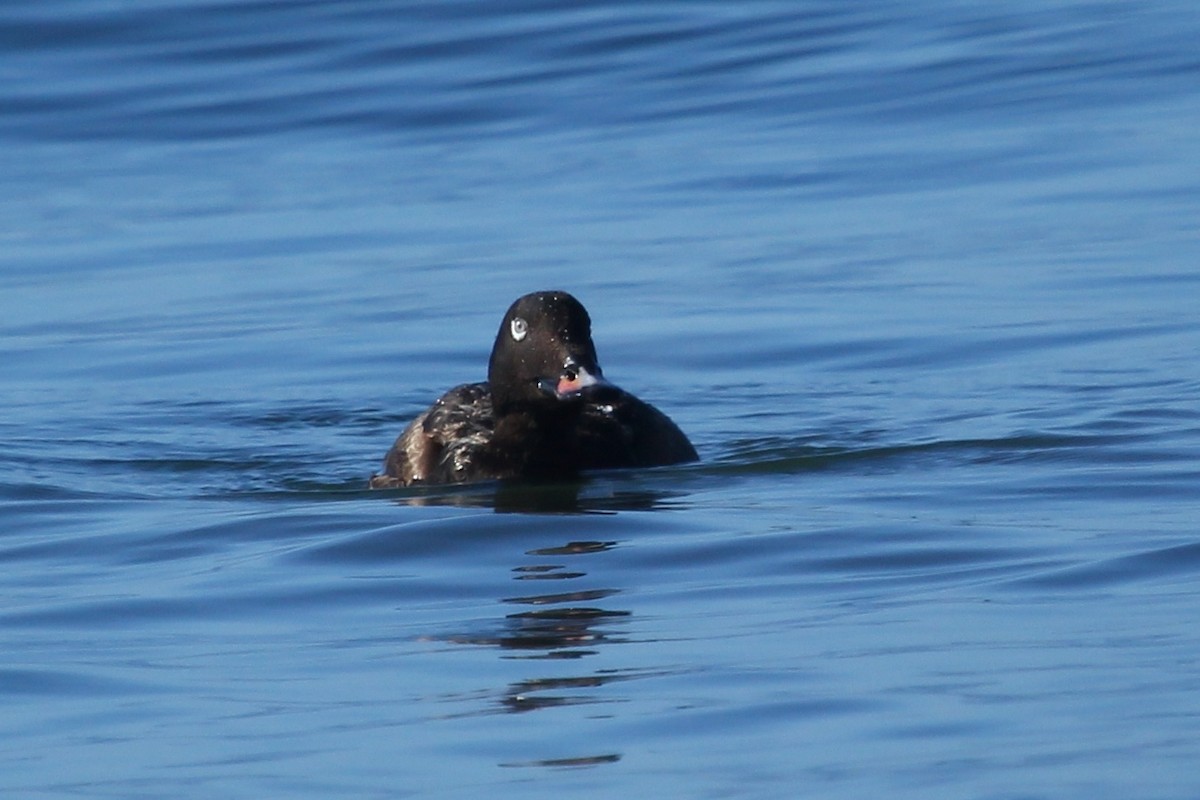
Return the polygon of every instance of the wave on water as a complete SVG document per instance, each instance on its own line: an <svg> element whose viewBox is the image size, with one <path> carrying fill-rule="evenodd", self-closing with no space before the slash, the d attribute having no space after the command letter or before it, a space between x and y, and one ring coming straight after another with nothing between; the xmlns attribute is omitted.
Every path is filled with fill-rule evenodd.
<svg viewBox="0 0 1200 800"><path fill-rule="evenodd" d="M741 440L733 444L727 453L708 469L715 474L761 474L835 470L872 469L874 465L903 465L934 461L984 464L1034 460L1063 460L1080 450L1114 445L1121 440L1116 436L1024 432L995 438L953 439L907 443L846 445L840 446L813 443L811 438L795 440L784 437L767 437Z"/></svg>

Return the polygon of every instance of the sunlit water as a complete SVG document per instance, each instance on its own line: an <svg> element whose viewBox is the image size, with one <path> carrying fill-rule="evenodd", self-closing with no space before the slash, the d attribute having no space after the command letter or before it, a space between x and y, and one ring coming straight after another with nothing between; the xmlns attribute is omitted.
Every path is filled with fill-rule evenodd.
<svg viewBox="0 0 1200 800"><path fill-rule="evenodd" d="M1200 720L1200 315L1199 19L1190 3L845 4L788 2L607 4L56 2L0 8L0 398L0 793L7 797L397 797L401 796L1195 798ZM592 475L576 486L493 485L367 493L365 482L404 423L451 384L481 379L499 316L519 293L568 288L589 306L605 374L670 413L701 450L699 465Z"/></svg>

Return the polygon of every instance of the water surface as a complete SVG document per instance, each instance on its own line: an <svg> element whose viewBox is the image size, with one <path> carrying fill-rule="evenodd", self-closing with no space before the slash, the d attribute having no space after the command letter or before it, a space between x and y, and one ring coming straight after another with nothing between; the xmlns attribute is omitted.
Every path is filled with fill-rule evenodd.
<svg viewBox="0 0 1200 800"><path fill-rule="evenodd" d="M0 192L0 562L0 791L15 797L460 797L466 794L729 797L1196 797L1200 418L1197 126L1200 18L1183 2L854 5L780 2L599 4L98 2L59 0L1 10ZM498 320L513 297L540 288L568 288L589 306L606 375L666 410L698 445L700 464L590 475L575 485L364 490L402 425L451 384L481 379Z"/></svg>

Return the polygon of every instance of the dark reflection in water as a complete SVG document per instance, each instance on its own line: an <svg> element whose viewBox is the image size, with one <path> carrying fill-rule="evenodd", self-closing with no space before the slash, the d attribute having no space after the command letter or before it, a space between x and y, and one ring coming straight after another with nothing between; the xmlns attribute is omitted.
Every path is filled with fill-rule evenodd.
<svg viewBox="0 0 1200 800"><path fill-rule="evenodd" d="M500 602L522 609L505 615L495 633L448 636L450 641L463 644L496 646L511 652L504 657L536 659L573 659L595 654L597 646L623 640L610 626L614 621L629 618L631 611L600 607L595 603L620 594L620 589L601 588L505 597ZM559 564L537 564L514 567L514 580L540 580L573 581L586 577L587 573L579 569L568 571ZM550 550L580 553L602 552L613 545L608 542L579 542L545 550L529 551L537 556Z"/></svg>
<svg viewBox="0 0 1200 800"><path fill-rule="evenodd" d="M610 550L618 544L614 541L582 541L578 542L570 542L564 546L556 547L540 548L528 551L528 555L573 555L602 552Z"/></svg>
<svg viewBox="0 0 1200 800"><path fill-rule="evenodd" d="M601 623L629 615L628 611L612 610L589 606L569 606L560 608L519 612L507 616L512 632L501 643L504 647L525 649L546 650L541 654L524 657L541 658L577 658L595 653L593 649L577 649L584 646L591 647L620 640L598 627ZM575 595L561 595L562 600L551 601L564 603L592 600L599 592L582 592ZM528 601L520 598L510 602Z"/></svg>
<svg viewBox="0 0 1200 800"><path fill-rule="evenodd" d="M617 681L627 680L635 676L614 674L577 677L544 678L521 681L511 685L502 701L509 711L523 712L555 707L606 702L613 702L613 700L603 700L593 695L585 694L588 689L596 689Z"/></svg>
<svg viewBox="0 0 1200 800"><path fill-rule="evenodd" d="M392 490L377 490L372 494L384 494L395 503L416 506L447 506L491 509L497 513L597 513L654 510L670 506L686 494L677 489L669 490L650 489L642 485L622 486L607 479L586 479L581 481L561 483L546 483L526 481L480 483L460 486L420 487Z"/></svg>
<svg viewBox="0 0 1200 800"><path fill-rule="evenodd" d="M522 762L503 762L498 766L507 767L556 767L563 768L596 766L602 764L618 762L622 757L618 754L605 754L601 755L559 759L550 759Z"/></svg>
<svg viewBox="0 0 1200 800"><path fill-rule="evenodd" d="M453 643L499 647L505 659L552 660L578 660L597 654L601 646L627 641L623 632L633 612L608 606L607 601L620 595L622 590L614 588L580 588L575 590L515 595L499 599L503 605L518 608L499 619L496 633L456 635L446 638ZM595 691L610 684L645 676L636 671L612 671L601 673L532 677L510 684L503 689L498 700L500 711L520 713L555 707L600 703L620 702L619 698L599 696ZM585 570L560 563L520 564L512 569L512 579L519 581L578 581L588 576ZM526 556L559 558L597 555L611 550L617 543L610 541L569 541L564 544L526 551ZM618 755L586 757L579 765L616 761Z"/></svg>
<svg viewBox="0 0 1200 800"><path fill-rule="evenodd" d="M597 646L624 640L604 625L615 620L629 617L631 612L584 605L618 594L618 589L599 589L565 593L506 598L502 602L519 605L554 606L520 611L506 615L496 633L449 636L450 641L465 644L497 646L513 653L505 657L537 659L573 659L595 654ZM583 577L586 573L577 573L572 579Z"/></svg>

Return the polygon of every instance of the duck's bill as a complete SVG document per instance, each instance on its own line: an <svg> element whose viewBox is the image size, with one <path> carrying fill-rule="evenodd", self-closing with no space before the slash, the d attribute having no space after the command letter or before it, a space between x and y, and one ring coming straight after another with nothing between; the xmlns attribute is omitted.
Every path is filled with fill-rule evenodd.
<svg viewBox="0 0 1200 800"><path fill-rule="evenodd" d="M583 367L575 365L569 365L557 379L543 379L538 382L539 389L545 393L553 396L561 400L573 399L581 396L584 392L595 388L612 386L598 371L594 373Z"/></svg>

